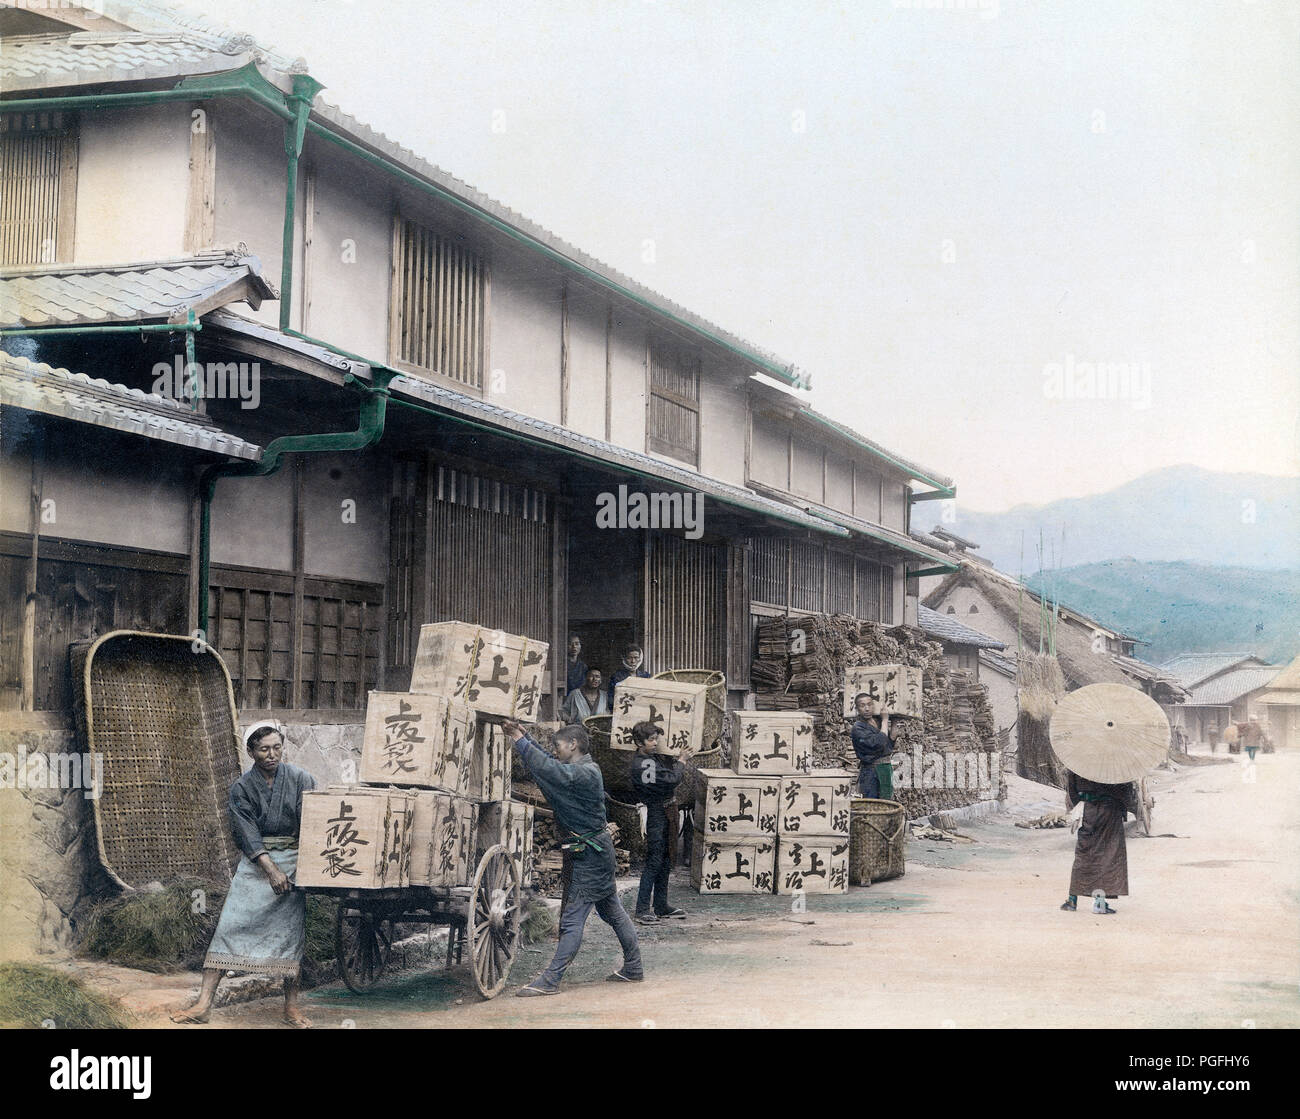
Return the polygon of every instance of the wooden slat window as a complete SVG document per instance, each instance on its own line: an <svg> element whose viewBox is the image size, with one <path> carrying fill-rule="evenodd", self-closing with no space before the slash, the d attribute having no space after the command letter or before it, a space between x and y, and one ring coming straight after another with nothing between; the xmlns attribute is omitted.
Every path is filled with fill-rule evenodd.
<svg viewBox="0 0 1300 1119"><path fill-rule="evenodd" d="M726 672L726 545L707 544L660 533L651 538L647 576L645 653L655 672L670 669L706 669Z"/></svg>
<svg viewBox="0 0 1300 1119"><path fill-rule="evenodd" d="M855 591L856 595L855 615L863 620L881 621L880 604L881 577L879 564L868 560L857 558L856 563Z"/></svg>
<svg viewBox="0 0 1300 1119"><path fill-rule="evenodd" d="M892 567L885 565L880 565L880 620L885 624L894 624L894 605L893 601L894 585L894 572Z"/></svg>
<svg viewBox="0 0 1300 1119"><path fill-rule="evenodd" d="M764 605L784 607L788 605L789 554L789 540L769 537L752 538L751 579L751 600Z"/></svg>
<svg viewBox="0 0 1300 1119"><path fill-rule="evenodd" d="M825 602L826 613L840 613L853 614L855 609L854 584L854 556L845 553L827 550L827 576Z"/></svg>
<svg viewBox="0 0 1300 1119"><path fill-rule="evenodd" d="M433 372L472 389L482 390L486 350L488 269L485 261L458 241L439 234L415 222L398 217L395 236L393 300L393 345L396 361L420 370Z"/></svg>
<svg viewBox="0 0 1300 1119"><path fill-rule="evenodd" d="M72 258L77 164L77 136L74 117L62 112L0 113L0 265L45 264L68 261Z"/></svg>
<svg viewBox="0 0 1300 1119"><path fill-rule="evenodd" d="M650 350L650 368L647 427L647 449L698 466L699 450L699 422L700 360L698 355L672 346L653 343Z"/></svg>
<svg viewBox="0 0 1300 1119"><path fill-rule="evenodd" d="M793 611L819 612L823 611L824 593L824 548L816 544L800 541L791 541L791 569L790 606Z"/></svg>

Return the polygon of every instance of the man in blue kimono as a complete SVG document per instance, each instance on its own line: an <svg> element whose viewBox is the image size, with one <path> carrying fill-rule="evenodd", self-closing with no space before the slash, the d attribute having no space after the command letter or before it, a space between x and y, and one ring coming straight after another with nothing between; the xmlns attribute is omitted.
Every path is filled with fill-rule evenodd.
<svg viewBox="0 0 1300 1119"><path fill-rule="evenodd" d="M867 693L859 693L855 698L855 708L858 717L850 729L850 736L854 750L859 762L858 788L860 796L875 799L880 798L880 780L875 766L887 759L894 751L894 739L881 729L881 717L875 713L875 703Z"/></svg>
<svg viewBox="0 0 1300 1119"><path fill-rule="evenodd" d="M190 1007L171 1016L180 1024L205 1024L223 972L233 971L284 977L284 1023L299 1028L309 1028L312 1022L298 1009L299 977L305 938L305 895L294 887L303 792L315 788L314 778L304 770L281 761L284 743L281 733L272 726L261 726L249 733L246 746L254 765L230 787L229 819L234 838L243 853L233 879L204 962L200 998Z"/></svg>
<svg viewBox="0 0 1300 1119"><path fill-rule="evenodd" d="M668 808L686 772L680 759L659 754L663 737L658 727L648 722L639 722L632 728L632 735L636 748L631 760L630 782L635 800L647 806L645 862L640 882L634 917L638 924L657 924L661 918L686 918L686 912L671 905L667 899L671 865L670 850L670 817L675 819L677 810Z"/></svg>
<svg viewBox="0 0 1300 1119"><path fill-rule="evenodd" d="M591 756L587 729L577 725L562 727L552 738L554 757L547 753L516 722L506 721L503 726L514 742L523 763L547 799L564 840L561 846L571 853L572 870L567 902L561 914L559 943L554 958L542 975L515 993L522 998L554 994L581 944L584 927L592 909L615 931L623 950L623 966L607 978L617 982L641 982L644 974L635 927L617 895L615 880L616 865L613 844L606 826L604 785L600 769Z"/></svg>
<svg viewBox="0 0 1300 1119"><path fill-rule="evenodd" d="M566 695L583 686L589 667L581 658L582 643L578 635L572 634L569 639L568 648Z"/></svg>

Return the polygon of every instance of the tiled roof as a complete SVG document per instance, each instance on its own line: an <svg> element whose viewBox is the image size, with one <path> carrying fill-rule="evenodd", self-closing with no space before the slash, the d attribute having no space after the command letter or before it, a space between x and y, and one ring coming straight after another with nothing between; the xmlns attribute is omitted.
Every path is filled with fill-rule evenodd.
<svg viewBox="0 0 1300 1119"><path fill-rule="evenodd" d="M848 538L849 531L795 507L763 496L754 492L663 461L440 386L412 376L398 376L389 384L391 390L460 415L555 446L613 466L628 468L692 491L703 492L725 503L735 505L828 534Z"/></svg>
<svg viewBox="0 0 1300 1119"><path fill-rule="evenodd" d="M1228 706L1249 693L1265 687L1279 675L1279 666L1252 667L1236 668L1206 681L1190 689L1190 697L1187 701L1188 706Z"/></svg>
<svg viewBox="0 0 1300 1119"><path fill-rule="evenodd" d="M275 298L275 289L262 278L260 262L255 256L216 252L183 259L114 266L57 266L0 270L0 330L23 327L143 322L151 320L183 322L189 309L198 314L240 299L256 308L264 298Z"/></svg>
<svg viewBox="0 0 1300 1119"><path fill-rule="evenodd" d="M227 71L253 59L251 39L235 39L223 44L206 44L190 35L173 33L110 32L9 37L0 56L0 85L6 92L125 81L138 81L158 77L175 77Z"/></svg>
<svg viewBox="0 0 1300 1119"><path fill-rule="evenodd" d="M948 642L990 649L1002 649L1006 647L1004 643L964 625L950 616L938 612L923 605L918 605L918 624L923 631Z"/></svg>
<svg viewBox="0 0 1300 1119"><path fill-rule="evenodd" d="M261 448L217 428L206 416L192 412L184 403L43 364L0 351L0 405L139 435L208 452L254 461L261 458Z"/></svg>
<svg viewBox="0 0 1300 1119"><path fill-rule="evenodd" d="M1182 654L1171 659L1159 667L1171 675L1185 687L1192 687L1199 684L1213 676L1245 661L1259 662L1259 658L1249 652L1235 652L1231 653L1194 653Z"/></svg>
<svg viewBox="0 0 1300 1119"><path fill-rule="evenodd" d="M981 649L978 654L979 660L996 670L1014 679L1018 671L1018 666L1014 654L1001 654L988 649Z"/></svg>

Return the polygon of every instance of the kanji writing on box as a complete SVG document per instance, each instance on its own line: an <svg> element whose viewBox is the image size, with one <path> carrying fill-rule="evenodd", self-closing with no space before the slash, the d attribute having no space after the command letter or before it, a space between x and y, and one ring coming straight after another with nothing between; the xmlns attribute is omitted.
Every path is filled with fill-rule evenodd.
<svg viewBox="0 0 1300 1119"><path fill-rule="evenodd" d="M353 807L341 799L338 814L327 821L328 825L324 838L324 848L318 853L325 861L325 872L334 879L342 875L360 876L361 872L354 866L358 846L368 845L369 841L362 838L355 827L357 817L353 813Z"/></svg>
<svg viewBox="0 0 1300 1119"><path fill-rule="evenodd" d="M392 772L403 773L415 772L416 767L410 762L415 746L427 741L419 732L420 713L412 715L412 704L400 701L398 713L385 717L385 741L384 746L385 768Z"/></svg>

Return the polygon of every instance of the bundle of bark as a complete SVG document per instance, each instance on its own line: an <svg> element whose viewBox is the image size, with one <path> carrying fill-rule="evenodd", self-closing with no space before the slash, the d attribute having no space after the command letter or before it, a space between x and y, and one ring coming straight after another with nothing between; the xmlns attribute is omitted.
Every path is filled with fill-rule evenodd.
<svg viewBox="0 0 1300 1119"><path fill-rule="evenodd" d="M940 645L912 626L886 626L839 613L770 618L758 626L758 653L752 672L756 707L761 710L803 710L814 716L814 767L858 767L849 735L850 723L843 716L843 670L852 665L903 664L923 669L922 719L898 718L890 725L899 751L912 754L918 746L922 752L981 751L994 755L997 751L994 720L986 689L967 672L949 668ZM896 788L895 797L912 817L968 804L995 794L986 789ZM768 684L785 678L785 685Z"/></svg>
<svg viewBox="0 0 1300 1119"><path fill-rule="evenodd" d="M1022 651L1017 662L1018 715L1017 734L1016 773L1030 780L1063 789L1066 782L1066 771L1051 748L1049 733L1050 722L1057 703L1066 691L1064 674L1056 656Z"/></svg>

